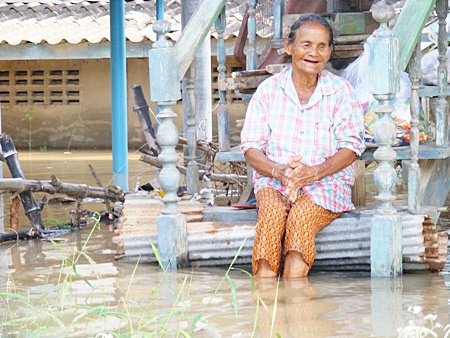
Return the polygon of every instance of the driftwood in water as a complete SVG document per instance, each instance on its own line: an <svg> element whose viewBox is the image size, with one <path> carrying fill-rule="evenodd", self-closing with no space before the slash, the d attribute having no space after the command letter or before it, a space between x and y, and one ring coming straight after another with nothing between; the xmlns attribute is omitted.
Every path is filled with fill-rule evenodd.
<svg viewBox="0 0 450 338"><path fill-rule="evenodd" d="M20 165L15 147L11 138L9 135L4 133L0 138L0 142L2 149L2 158L7 164L12 176L20 180L24 180L25 177ZM40 215L42 209L44 204L37 205L31 194L30 190L23 190L15 190L19 192L20 198L24 207L25 214L29 219L32 225L36 229L43 229L45 228Z"/></svg>
<svg viewBox="0 0 450 338"><path fill-rule="evenodd" d="M140 85L135 85L130 88L131 95L133 102L133 109L137 114L142 127L149 148L152 155L156 156L162 151L156 139L156 134L151 121L149 113L149 107L144 96L142 89Z"/></svg>
<svg viewBox="0 0 450 338"><path fill-rule="evenodd" d="M96 181L98 186L102 188L103 188L103 185L95 170L92 166L93 165L89 164L89 168L94 177ZM105 199L105 204L107 208L108 213L111 215L113 214L113 211L111 207L110 203L108 199Z"/></svg>
<svg viewBox="0 0 450 338"><path fill-rule="evenodd" d="M34 228L29 228L29 229L6 233L0 233L0 243L10 241L20 240L27 239L31 239L36 237L36 232Z"/></svg>
<svg viewBox="0 0 450 338"><path fill-rule="evenodd" d="M9 241L24 240L41 238L42 239L50 239L62 235L66 234L70 231L67 229L38 229L34 228L29 228L24 230L20 230L16 232L0 233L0 243Z"/></svg>
<svg viewBox="0 0 450 338"><path fill-rule="evenodd" d="M207 172L203 170L199 170L199 178L202 179L206 177L210 180L218 182L231 183L238 183L247 184L247 176L232 174L218 174ZM162 168L161 164L157 158L146 154L142 154L140 160L144 162L152 165L158 168ZM177 166L178 171L179 170L181 174L186 174L186 168L182 166Z"/></svg>
<svg viewBox="0 0 450 338"><path fill-rule="evenodd" d="M149 107L144 96L142 89L140 85L135 85L130 89L133 102L133 109L137 114L143 130L144 135L146 139L151 155L156 157L161 151L160 147L157 141L156 134L151 121L149 113ZM196 148L210 155L214 155L213 150L204 146L199 142ZM178 143L182 145L187 145L187 139L179 136Z"/></svg>
<svg viewBox="0 0 450 338"><path fill-rule="evenodd" d="M88 197L124 202L124 194L121 188L115 186L111 186L107 188L94 187L83 184L64 183L54 176L53 175L51 180L29 180L18 178L8 178L0 179L0 190L7 191L12 191L21 193L24 192L43 192L51 194L60 193L73 197Z"/></svg>
<svg viewBox="0 0 450 338"><path fill-rule="evenodd" d="M10 229L14 231L18 231L19 223L19 216L20 204L20 200L17 196L13 198L11 202L10 213Z"/></svg>

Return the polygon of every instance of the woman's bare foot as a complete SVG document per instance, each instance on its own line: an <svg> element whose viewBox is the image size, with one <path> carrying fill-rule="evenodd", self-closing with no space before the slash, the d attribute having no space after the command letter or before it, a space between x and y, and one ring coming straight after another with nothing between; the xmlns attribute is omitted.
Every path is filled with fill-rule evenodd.
<svg viewBox="0 0 450 338"><path fill-rule="evenodd" d="M256 278L267 278L276 277L277 275L277 273L276 273L272 270L268 261L264 259L260 259L258 265L258 269L255 275L253 276Z"/></svg>
<svg viewBox="0 0 450 338"><path fill-rule="evenodd" d="M284 278L295 278L304 277L308 275L309 271L309 267L306 263L301 253L294 251L289 251L286 255L284 265L284 270L282 276Z"/></svg>

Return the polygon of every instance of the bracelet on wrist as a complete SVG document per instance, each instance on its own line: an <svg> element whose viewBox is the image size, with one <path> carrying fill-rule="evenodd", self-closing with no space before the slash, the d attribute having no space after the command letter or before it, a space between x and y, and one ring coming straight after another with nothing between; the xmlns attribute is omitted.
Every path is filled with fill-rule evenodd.
<svg viewBox="0 0 450 338"><path fill-rule="evenodd" d="M275 165L272 169L271 173L273 178L274 178L274 171L277 166L281 164L278 163L276 164Z"/></svg>

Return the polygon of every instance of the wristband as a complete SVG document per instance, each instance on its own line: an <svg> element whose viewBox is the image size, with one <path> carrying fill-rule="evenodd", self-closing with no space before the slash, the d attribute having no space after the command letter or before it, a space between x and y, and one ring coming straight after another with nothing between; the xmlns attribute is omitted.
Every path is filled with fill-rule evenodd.
<svg viewBox="0 0 450 338"><path fill-rule="evenodd" d="M280 165L279 162L278 164L274 164L276 165L272 168L272 173L271 171L272 174L273 179L274 177L274 171L277 166Z"/></svg>

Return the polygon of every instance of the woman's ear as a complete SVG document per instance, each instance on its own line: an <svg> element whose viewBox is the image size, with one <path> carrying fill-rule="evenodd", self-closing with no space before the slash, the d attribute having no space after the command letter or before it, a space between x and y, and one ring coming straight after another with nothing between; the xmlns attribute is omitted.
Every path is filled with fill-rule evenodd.
<svg viewBox="0 0 450 338"><path fill-rule="evenodd" d="M291 55L290 47L290 43L288 41L286 37L284 40L284 46L285 52L287 55Z"/></svg>

